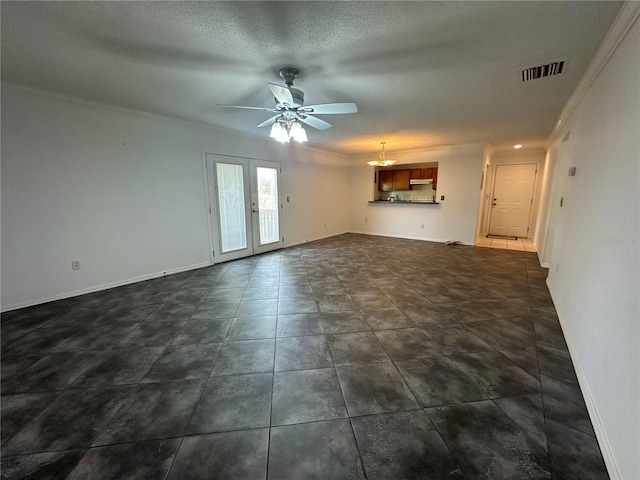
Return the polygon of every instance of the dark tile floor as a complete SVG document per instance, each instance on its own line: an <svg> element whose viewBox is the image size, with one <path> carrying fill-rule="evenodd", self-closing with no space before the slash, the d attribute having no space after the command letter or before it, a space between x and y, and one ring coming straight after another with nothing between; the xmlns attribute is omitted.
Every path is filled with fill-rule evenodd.
<svg viewBox="0 0 640 480"><path fill-rule="evenodd" d="M294 248L9 313L2 315L2 478L271 479L382 479L437 478L468 479L608 478L558 321L535 253L500 250L348 234Z"/></svg>

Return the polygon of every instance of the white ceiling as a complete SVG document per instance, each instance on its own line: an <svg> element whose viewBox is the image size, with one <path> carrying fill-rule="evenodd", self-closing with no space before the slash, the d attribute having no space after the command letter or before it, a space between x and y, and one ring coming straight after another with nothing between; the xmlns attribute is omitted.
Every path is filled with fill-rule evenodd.
<svg viewBox="0 0 640 480"><path fill-rule="evenodd" d="M2 2L2 79L107 103L223 127L266 138L270 129L254 127L271 115L267 112L223 109L216 104L273 106L267 82L284 83L276 74L281 66L294 65L302 71L294 86L305 91L305 103L356 102L359 114L320 117L334 125L325 132L307 128L310 146L350 154L379 151L379 141L387 141L387 151L442 145L476 143L542 145L613 21L622 3L604 1L420 2L45 2ZM521 69L562 59L567 61L563 75L522 83L519 73Z"/></svg>

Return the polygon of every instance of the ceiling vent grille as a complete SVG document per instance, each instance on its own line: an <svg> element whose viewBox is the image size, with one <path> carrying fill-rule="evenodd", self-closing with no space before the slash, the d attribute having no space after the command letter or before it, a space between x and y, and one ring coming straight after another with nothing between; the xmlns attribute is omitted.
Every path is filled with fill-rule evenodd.
<svg viewBox="0 0 640 480"><path fill-rule="evenodd" d="M522 70L522 81L524 82L536 79L554 75L558 75L562 73L565 61L560 61L539 66L529 68Z"/></svg>

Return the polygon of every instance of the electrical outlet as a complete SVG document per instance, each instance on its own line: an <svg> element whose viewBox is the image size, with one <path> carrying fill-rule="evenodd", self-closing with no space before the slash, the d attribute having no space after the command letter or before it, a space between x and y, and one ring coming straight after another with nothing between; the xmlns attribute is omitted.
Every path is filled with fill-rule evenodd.
<svg viewBox="0 0 640 480"><path fill-rule="evenodd" d="M75 260L71 261L72 270L77 270L81 269L81 265L79 260Z"/></svg>
<svg viewBox="0 0 640 480"><path fill-rule="evenodd" d="M326 229L327 225L326 222L324 222L324 226Z"/></svg>
<svg viewBox="0 0 640 480"><path fill-rule="evenodd" d="M364 220L365 223L368 223L368 219L366 217Z"/></svg>
<svg viewBox="0 0 640 480"><path fill-rule="evenodd" d="M423 229L424 229L424 224L422 224L420 228Z"/></svg>
<svg viewBox="0 0 640 480"><path fill-rule="evenodd" d="M557 273L559 270L559 264L560 263L556 264L556 269L555 269Z"/></svg>

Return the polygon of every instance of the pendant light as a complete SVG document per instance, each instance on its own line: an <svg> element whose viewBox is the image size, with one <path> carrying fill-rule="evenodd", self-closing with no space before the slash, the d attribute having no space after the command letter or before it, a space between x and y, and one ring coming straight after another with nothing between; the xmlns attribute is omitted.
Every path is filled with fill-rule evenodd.
<svg viewBox="0 0 640 480"><path fill-rule="evenodd" d="M397 161L393 160L386 159L385 145L387 142L381 142L381 149L379 159L377 160L368 161L367 164L373 166L384 167L392 165Z"/></svg>

